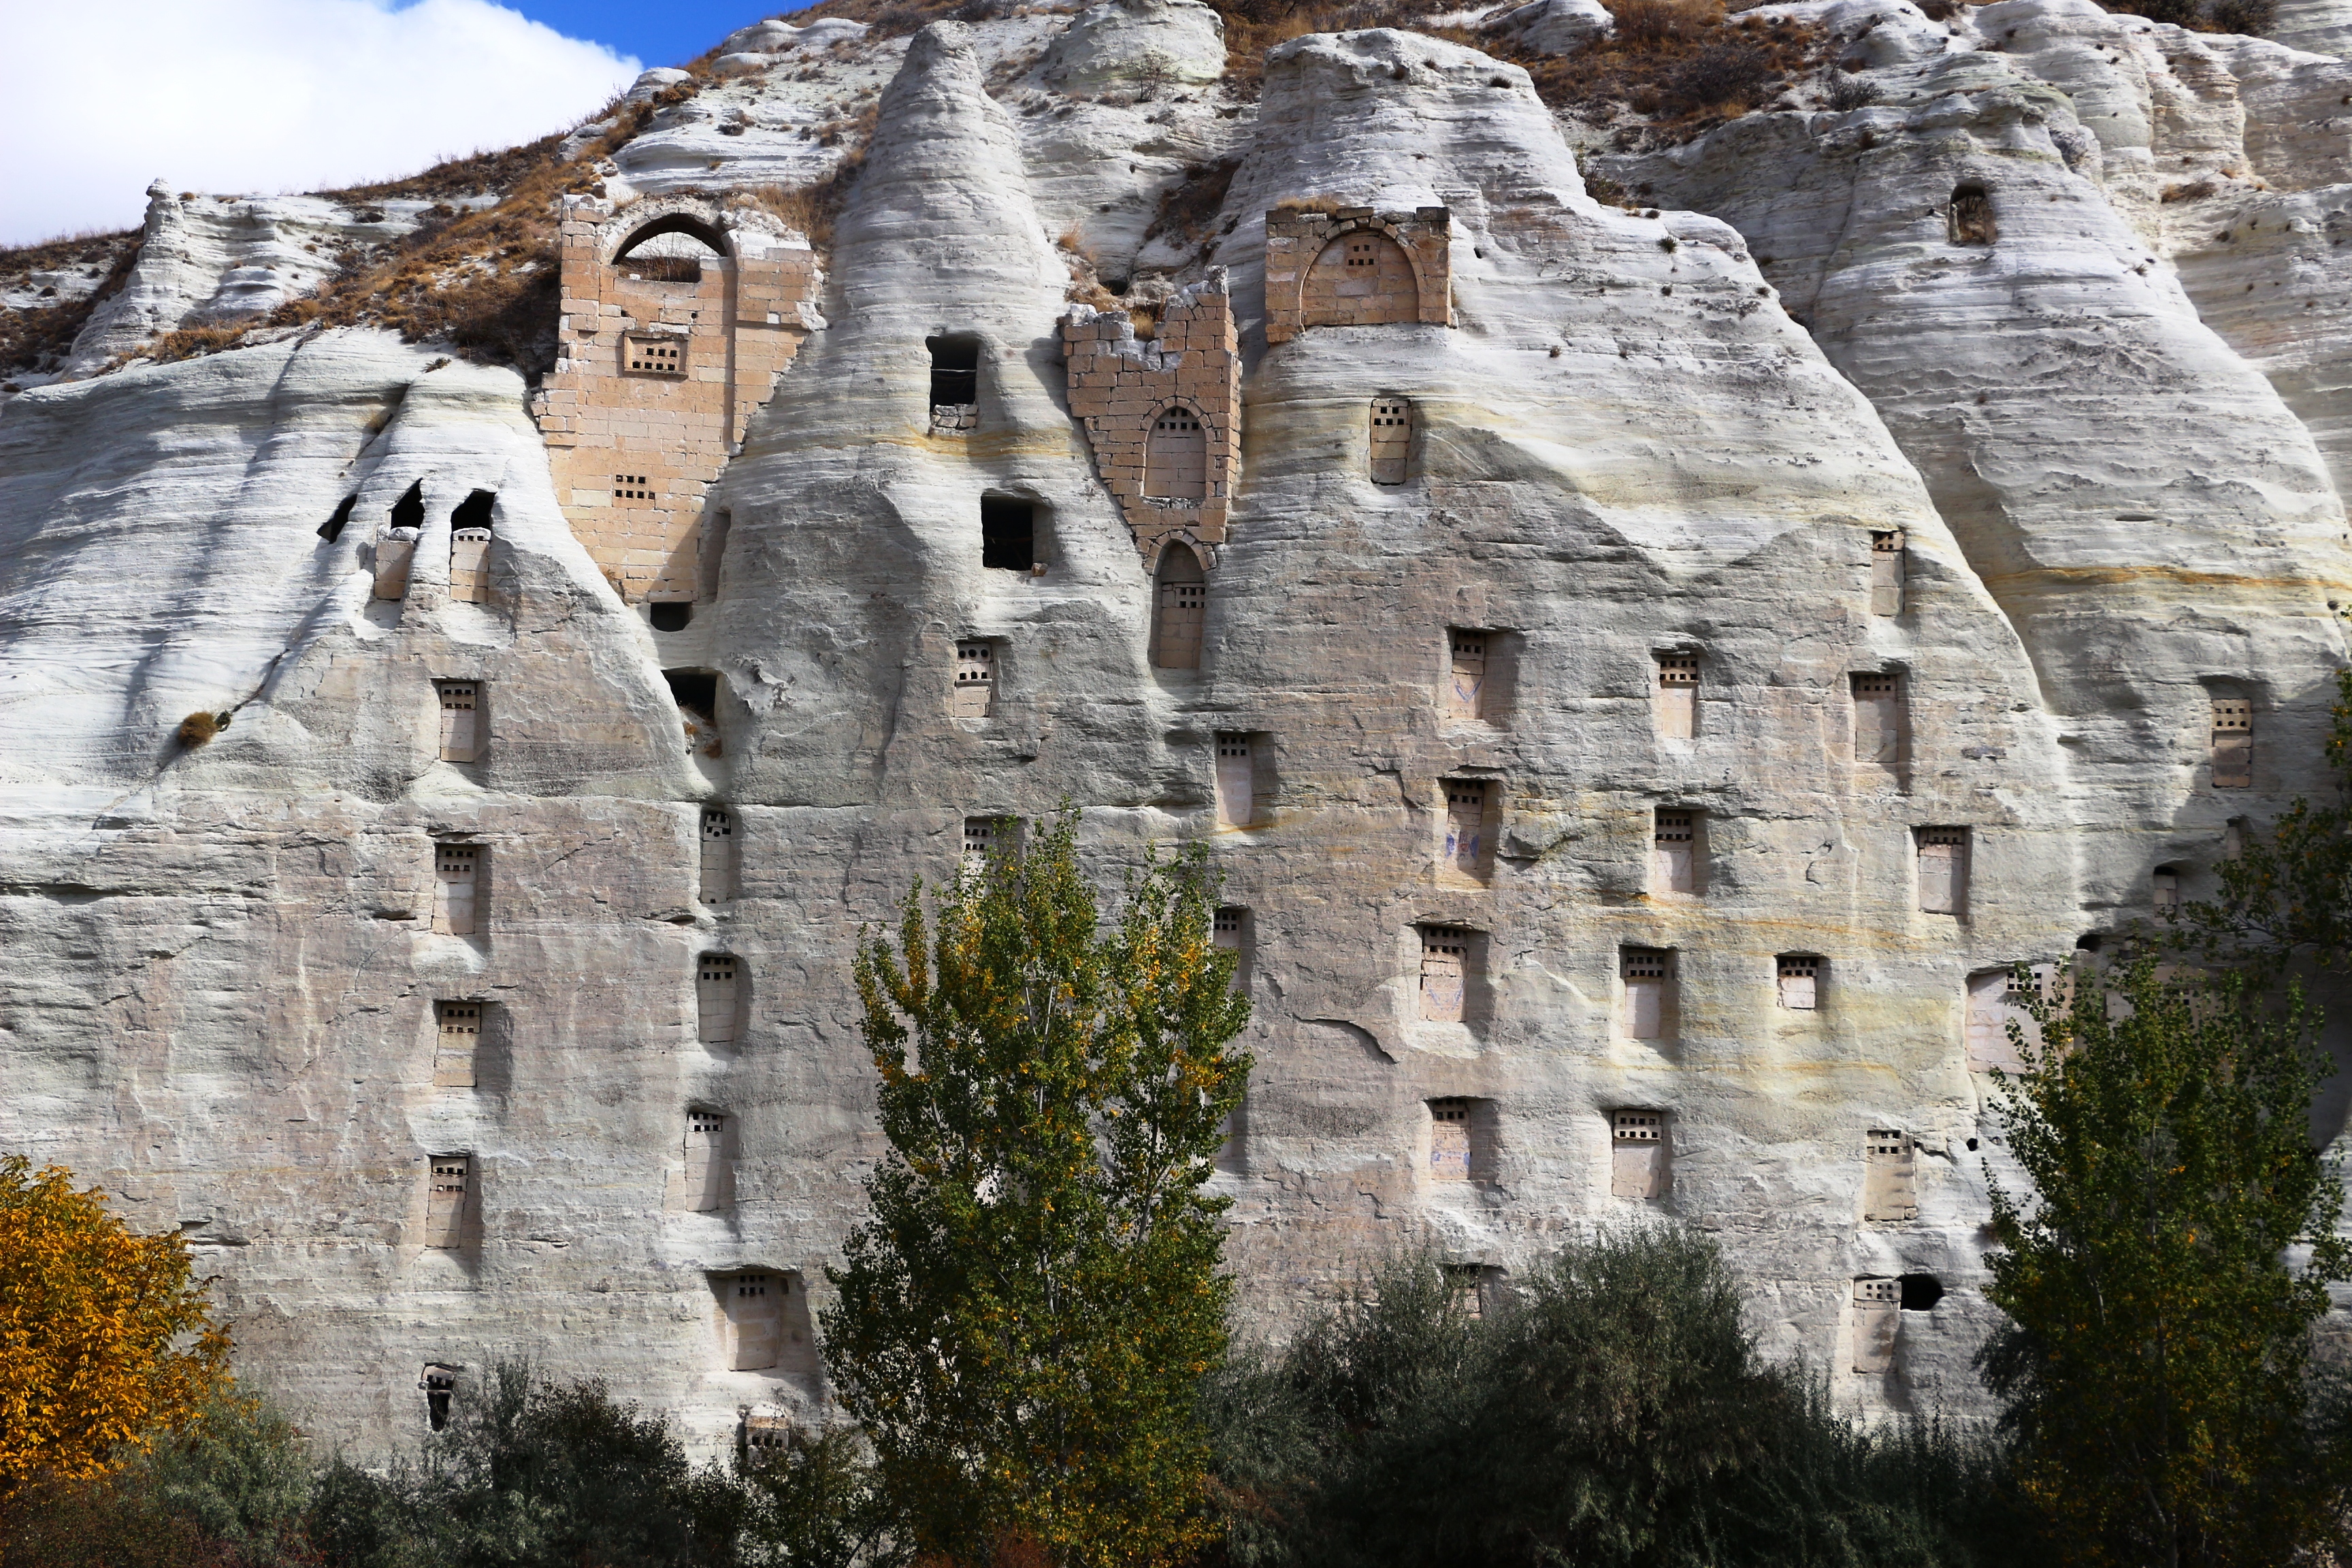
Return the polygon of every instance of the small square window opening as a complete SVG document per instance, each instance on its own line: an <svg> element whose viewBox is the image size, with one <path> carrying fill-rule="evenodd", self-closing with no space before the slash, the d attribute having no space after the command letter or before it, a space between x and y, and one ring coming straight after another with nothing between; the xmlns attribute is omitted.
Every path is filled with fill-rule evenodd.
<svg viewBox="0 0 2352 1568"><path fill-rule="evenodd" d="M957 643L952 712L956 718L983 719L992 717L995 690L995 648L989 641L978 640Z"/></svg>
<svg viewBox="0 0 2352 1568"><path fill-rule="evenodd" d="M1817 956L1785 954L1777 959L1779 1004L1785 1010L1809 1012L1817 1010L1821 961Z"/></svg>
<svg viewBox="0 0 2352 1568"><path fill-rule="evenodd" d="M1699 677L1697 655L1692 654L1664 654L1657 656L1657 679L1654 708L1656 732L1661 739L1686 740L1696 738L1696 698Z"/></svg>
<svg viewBox="0 0 2352 1568"><path fill-rule="evenodd" d="M1668 1186L1669 1147L1664 1136L1664 1113L1652 1110L1621 1110L1612 1113L1611 1193L1615 1197L1646 1200L1662 1196Z"/></svg>

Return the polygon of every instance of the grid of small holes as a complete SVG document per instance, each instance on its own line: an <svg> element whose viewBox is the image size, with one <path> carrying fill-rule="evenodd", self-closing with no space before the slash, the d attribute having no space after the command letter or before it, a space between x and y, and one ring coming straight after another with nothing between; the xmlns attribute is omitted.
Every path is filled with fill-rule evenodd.
<svg viewBox="0 0 2352 1568"><path fill-rule="evenodd" d="M1658 1112L1643 1110L1621 1110L1612 1114L1613 1141L1619 1142L1656 1142L1662 1139L1663 1114Z"/></svg>
<svg viewBox="0 0 2352 1568"><path fill-rule="evenodd" d="M661 374L683 374L683 346L677 342L655 340L630 339L627 347L627 368L633 372Z"/></svg>

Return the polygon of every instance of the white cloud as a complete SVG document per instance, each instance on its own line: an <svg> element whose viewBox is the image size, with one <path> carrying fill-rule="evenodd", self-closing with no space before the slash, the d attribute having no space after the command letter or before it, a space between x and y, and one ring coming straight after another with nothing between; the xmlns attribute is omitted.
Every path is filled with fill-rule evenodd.
<svg viewBox="0 0 2352 1568"><path fill-rule="evenodd" d="M0 0L0 29L11 58L6 132L0 132L0 244L21 243L83 228L134 226L143 216L147 184L159 175L175 189L247 195L331 187L413 174L444 156L514 144L570 126L634 79L639 62L480 0Z"/></svg>

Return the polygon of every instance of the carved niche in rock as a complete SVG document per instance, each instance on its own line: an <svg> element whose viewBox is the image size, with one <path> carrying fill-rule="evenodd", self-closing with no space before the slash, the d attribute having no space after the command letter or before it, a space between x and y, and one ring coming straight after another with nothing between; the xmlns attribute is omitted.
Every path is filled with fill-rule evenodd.
<svg viewBox="0 0 2352 1568"><path fill-rule="evenodd" d="M1433 206L1381 216L1369 207L1340 207L1329 212L1279 206L1265 216L1265 338L1269 345L1286 342L1306 328L1329 325L1451 324L1450 209Z"/></svg>

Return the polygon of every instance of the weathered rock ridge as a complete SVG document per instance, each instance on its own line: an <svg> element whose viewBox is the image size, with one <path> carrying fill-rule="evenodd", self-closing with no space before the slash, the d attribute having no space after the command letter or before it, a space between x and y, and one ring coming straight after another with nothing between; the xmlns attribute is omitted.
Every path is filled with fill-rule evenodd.
<svg viewBox="0 0 2352 1568"><path fill-rule="evenodd" d="M1750 113L1681 147L1586 154L1650 207L1595 200L1568 135L1517 65L1403 29L1304 37L1270 52L1256 100L1223 93L1216 14L1189 0L1115 0L891 39L764 23L727 39L716 80L615 154L591 250L647 296L683 265L675 321L565 310L566 354L671 352L614 371L710 381L749 411L652 603L558 485L521 377L352 329L95 374L159 332L256 310L310 286L312 236L361 219L310 197L227 206L159 192L134 282L92 318L70 378L0 405L0 1140L104 1182L144 1229L182 1228L202 1250L247 1360L331 1436L383 1447L422 1426L421 1372L516 1349L682 1413L698 1443L824 1406L809 1318L879 1150L847 962L856 933L1002 817L1081 805L1087 853L1108 873L1150 840L1210 844L1255 998L1257 1072L1218 1169L1246 1312L1276 1331L1381 1248L1417 1237L1493 1281L1586 1226L1680 1217L1724 1238L1773 1349L1814 1357L1857 1409L1973 1408L2002 972L2122 936L2166 889L2201 895L2231 834L2315 787L2352 573L2344 513L2351 64L2268 42L2183 33L2073 0L2005 0L1933 23L1904 0L1807 5L1877 103ZM695 215L739 187L830 174L829 125L878 89L875 134L805 301L753 307L728 226ZM803 338L772 391L730 374L727 343L772 315ZM1070 336L1125 307L1148 319L1097 356L1114 380L1074 395ZM1192 322L1238 364L1238 395L1182 376ZM749 1327L734 1291L756 1274L782 1310ZM234 716L199 750L171 738L192 710ZM1862 1286L1933 1279L1905 1310ZM2317 0L2292 12L2312 40L2339 25Z"/></svg>

